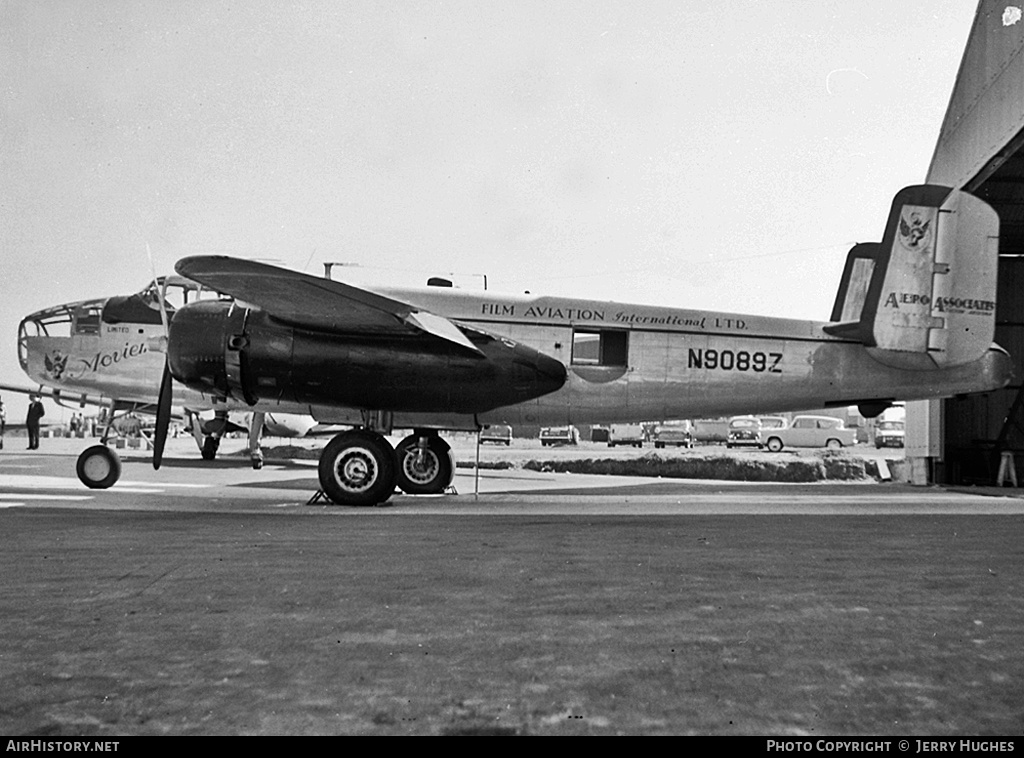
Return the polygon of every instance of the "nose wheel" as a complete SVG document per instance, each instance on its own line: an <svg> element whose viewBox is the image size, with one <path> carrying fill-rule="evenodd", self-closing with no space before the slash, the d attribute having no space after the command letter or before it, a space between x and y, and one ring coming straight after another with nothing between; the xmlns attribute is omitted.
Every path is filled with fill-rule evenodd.
<svg viewBox="0 0 1024 758"><path fill-rule="evenodd" d="M105 489L111 487L119 478L121 474L121 462L116 452L101 443L88 448L80 454L76 466L76 472L81 482L90 489Z"/></svg>

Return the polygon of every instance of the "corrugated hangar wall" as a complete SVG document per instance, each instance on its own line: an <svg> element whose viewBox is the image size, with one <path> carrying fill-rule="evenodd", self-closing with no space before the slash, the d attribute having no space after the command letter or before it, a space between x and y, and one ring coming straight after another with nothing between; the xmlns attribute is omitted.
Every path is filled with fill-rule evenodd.
<svg viewBox="0 0 1024 758"><path fill-rule="evenodd" d="M908 404L908 452L914 482L967 483L995 483L1003 450L1015 453L1017 471L1024 475L1024 303L1024 88L1024 22L1018 6L984 0L980 2L927 177L927 182L966 189L989 202L1000 216L1000 257L995 340L1012 355L1018 372L1013 387L997 392L928 403Z"/></svg>

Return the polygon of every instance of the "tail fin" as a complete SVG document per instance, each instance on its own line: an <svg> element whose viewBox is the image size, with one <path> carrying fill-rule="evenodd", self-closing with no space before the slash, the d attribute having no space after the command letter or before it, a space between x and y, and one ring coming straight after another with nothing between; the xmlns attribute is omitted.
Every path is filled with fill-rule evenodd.
<svg viewBox="0 0 1024 758"><path fill-rule="evenodd" d="M850 251L832 315L832 323L824 328L828 333L858 339L867 346L882 349L874 354L879 361L911 367L948 367L974 362L990 348L994 333L999 224L997 213L985 202L965 192L932 185L921 185L903 188L894 199L882 243L859 244Z"/></svg>

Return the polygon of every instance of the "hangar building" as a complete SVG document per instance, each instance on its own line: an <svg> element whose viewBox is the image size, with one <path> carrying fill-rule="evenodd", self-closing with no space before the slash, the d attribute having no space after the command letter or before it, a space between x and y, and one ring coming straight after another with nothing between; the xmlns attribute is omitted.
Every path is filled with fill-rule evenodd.
<svg viewBox="0 0 1024 758"><path fill-rule="evenodd" d="M914 482L995 484L1003 451L1013 452L1017 471L1024 473L1024 228L1024 48L1024 4L980 0L926 180L930 183L962 188L985 200L997 211L1000 221L998 284L995 341L1010 352L1016 366L1016 378L1008 389L982 395L907 404L907 454Z"/></svg>

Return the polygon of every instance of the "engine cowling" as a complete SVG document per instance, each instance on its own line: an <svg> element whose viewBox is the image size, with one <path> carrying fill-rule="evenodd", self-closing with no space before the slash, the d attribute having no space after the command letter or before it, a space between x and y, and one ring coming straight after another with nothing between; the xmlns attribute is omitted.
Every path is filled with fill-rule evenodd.
<svg viewBox="0 0 1024 758"><path fill-rule="evenodd" d="M200 301L177 310L171 324L167 354L173 377L193 389L254 404L259 399L377 410L435 413L480 413L542 396L560 388L567 381L564 364L522 344L469 329L462 330L480 353L425 333L374 335L325 333L298 328L279 322L266 312L226 301Z"/></svg>

